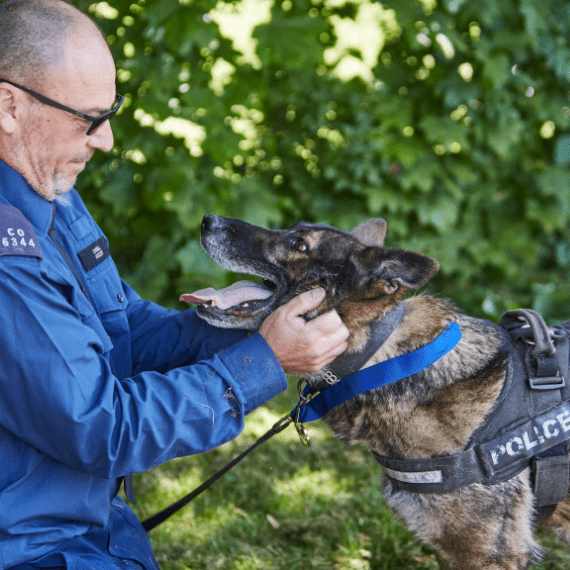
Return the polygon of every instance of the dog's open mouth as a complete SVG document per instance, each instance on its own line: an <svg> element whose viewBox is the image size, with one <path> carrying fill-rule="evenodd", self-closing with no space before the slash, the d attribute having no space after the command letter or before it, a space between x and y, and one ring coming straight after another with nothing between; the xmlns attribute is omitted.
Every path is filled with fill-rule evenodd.
<svg viewBox="0 0 570 570"><path fill-rule="evenodd" d="M180 301L191 303L195 303L205 308L215 309L217 313L232 314L242 314L252 312L270 303L270 299L274 296L277 286L271 281L266 279L263 283L247 280L241 280L225 288L218 290L211 287L193 292L195 293L181 295Z"/></svg>

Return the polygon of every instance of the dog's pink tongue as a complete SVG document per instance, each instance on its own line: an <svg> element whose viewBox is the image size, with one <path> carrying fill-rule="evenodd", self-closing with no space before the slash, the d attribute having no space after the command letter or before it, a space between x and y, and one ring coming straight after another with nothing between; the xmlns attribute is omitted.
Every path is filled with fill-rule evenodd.
<svg viewBox="0 0 570 570"><path fill-rule="evenodd" d="M211 302L213 306L223 310L248 301L258 301L266 299L272 295L272 291L260 283L246 280L236 282L232 285L220 290L216 290L211 287L197 291L191 294L184 294L180 296L180 301L191 303L202 303Z"/></svg>

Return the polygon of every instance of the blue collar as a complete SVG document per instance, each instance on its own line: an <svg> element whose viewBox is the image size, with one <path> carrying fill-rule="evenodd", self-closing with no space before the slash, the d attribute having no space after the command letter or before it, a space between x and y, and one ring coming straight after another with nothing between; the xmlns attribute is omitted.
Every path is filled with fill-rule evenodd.
<svg viewBox="0 0 570 570"><path fill-rule="evenodd" d="M300 423L304 423L320 419L330 410L342 403L358 395L403 379L413 375L428 367L453 349L461 339L461 330L458 323L449 323L445 331L429 344L421 348L358 371L342 379L314 397L301 407L299 417L295 420ZM303 398L290 414L291 418L296 418L297 411L303 402ZM303 396L308 396L312 391L310 386L306 386L303 392Z"/></svg>

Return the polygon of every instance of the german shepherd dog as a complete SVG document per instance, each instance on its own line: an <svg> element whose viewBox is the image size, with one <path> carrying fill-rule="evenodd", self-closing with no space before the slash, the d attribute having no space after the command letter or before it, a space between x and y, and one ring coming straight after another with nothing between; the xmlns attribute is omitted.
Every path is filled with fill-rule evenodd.
<svg viewBox="0 0 570 570"><path fill-rule="evenodd" d="M383 246L386 227L384 220L375 219L362 223L347 234L329 226L299 223L286 230L269 230L238 221L208 214L202 222L201 243L210 256L228 270L261 277L265 284L243 281L217 293L213 288L182 296L182 300L199 303L198 314L214 326L257 330L267 315L299 293L318 287L326 289L326 299L307 319L335 308L350 332L348 353L360 351L372 326L402 301L407 291L423 287L438 270L438 263L427 255ZM405 314L396 329L369 362L368 366L420 348L435 339L452 322L459 323L463 336L455 348L430 367L401 381L357 396L329 411L324 418L337 438L349 444L364 439L375 453L397 459L425 458L455 454L466 449L471 436L492 410L504 384L510 342L507 333L494 323L466 316L448 300L423 293L404 300ZM434 547L444 567L460 570L521 570L538 560L543 552L533 536L535 509L528 468L515 477L497 485L472 484L446 494L416 493L396 489L387 476L383 475L383 493L388 504L417 536ZM570 499L566 498L542 526L570 543ZM321 371L306 378L312 387L320 391L327 387Z"/></svg>

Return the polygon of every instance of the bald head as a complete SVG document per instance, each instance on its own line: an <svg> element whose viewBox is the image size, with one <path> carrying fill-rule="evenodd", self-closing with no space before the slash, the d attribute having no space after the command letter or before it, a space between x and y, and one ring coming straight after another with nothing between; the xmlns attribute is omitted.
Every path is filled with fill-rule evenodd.
<svg viewBox="0 0 570 570"><path fill-rule="evenodd" d="M0 77L34 88L41 88L50 72L60 72L66 65L66 42L69 37L80 35L86 39L106 44L104 37L92 20L76 8L62 0L6 0L0 4Z"/></svg>
<svg viewBox="0 0 570 570"><path fill-rule="evenodd" d="M36 98L24 90L31 89L53 101L92 117L102 115L112 107L116 93L115 77L116 71L113 59L104 37L90 18L63 0L6 0L0 4L0 78L21 85L24 89L6 82L0 82L0 159L22 175L36 192L46 199L51 200L72 188L78 175L96 150L109 151L113 145L113 136L110 124L105 122L94 132L87 134L92 122Z"/></svg>

